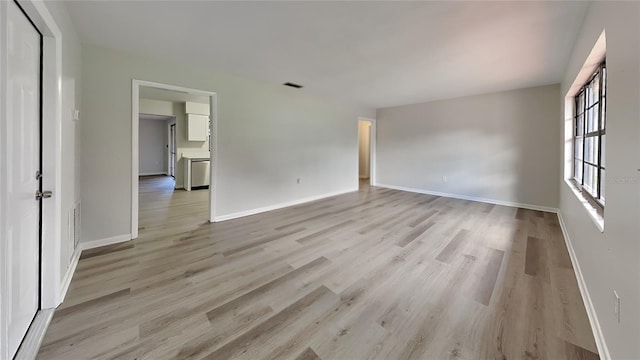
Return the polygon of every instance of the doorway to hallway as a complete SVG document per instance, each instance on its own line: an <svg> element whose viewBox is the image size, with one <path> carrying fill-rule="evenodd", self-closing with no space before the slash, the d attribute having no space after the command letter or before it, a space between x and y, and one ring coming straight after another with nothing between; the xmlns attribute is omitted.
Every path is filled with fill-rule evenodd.
<svg viewBox="0 0 640 360"><path fill-rule="evenodd" d="M360 187L375 185L375 172L375 120L371 119L361 118L358 121L358 174Z"/></svg>

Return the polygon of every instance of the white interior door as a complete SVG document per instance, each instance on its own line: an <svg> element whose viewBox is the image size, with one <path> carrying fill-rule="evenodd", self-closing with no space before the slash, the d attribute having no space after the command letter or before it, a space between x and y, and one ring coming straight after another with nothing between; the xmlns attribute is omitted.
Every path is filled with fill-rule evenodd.
<svg viewBox="0 0 640 360"><path fill-rule="evenodd" d="M41 35L18 6L12 1L8 1L7 6L5 26L2 30L2 35L6 34L6 49L2 49L7 76L3 83L6 105L2 115L2 168L6 171L3 177L6 181L1 190L4 228L2 235L3 247L7 252L4 256L5 283L2 289L2 310L6 315L7 344L10 356L14 355L40 306L40 200L36 198L36 193L40 191L41 147L40 129Z"/></svg>

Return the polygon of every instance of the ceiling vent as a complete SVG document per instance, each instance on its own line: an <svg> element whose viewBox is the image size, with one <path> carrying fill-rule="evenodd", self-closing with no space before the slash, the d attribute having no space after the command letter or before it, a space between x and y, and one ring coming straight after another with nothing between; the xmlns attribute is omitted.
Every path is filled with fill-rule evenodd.
<svg viewBox="0 0 640 360"><path fill-rule="evenodd" d="M303 87L304 86L300 85L294 83L286 82L288 83L284 83L283 85L291 87L296 88L298 89Z"/></svg>

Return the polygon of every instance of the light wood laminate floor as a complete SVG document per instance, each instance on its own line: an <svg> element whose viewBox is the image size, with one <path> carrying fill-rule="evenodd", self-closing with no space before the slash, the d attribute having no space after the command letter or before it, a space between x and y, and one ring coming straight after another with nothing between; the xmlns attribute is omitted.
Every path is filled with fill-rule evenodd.
<svg viewBox="0 0 640 360"><path fill-rule="evenodd" d="M214 224L207 223L207 191L172 191L172 182L161 176L140 181L140 239L84 252L64 302L56 312L38 357L42 359L163 359L168 358L255 359L597 359L595 344L565 244L555 214L364 186L360 191L280 210Z"/></svg>

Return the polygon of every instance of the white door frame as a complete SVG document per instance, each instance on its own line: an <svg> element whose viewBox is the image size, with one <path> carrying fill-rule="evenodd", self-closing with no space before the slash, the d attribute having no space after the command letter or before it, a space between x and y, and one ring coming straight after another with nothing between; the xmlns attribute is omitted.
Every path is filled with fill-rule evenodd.
<svg viewBox="0 0 640 360"><path fill-rule="evenodd" d="M41 271L40 288L41 286L40 309L49 309L57 307L63 298L61 282L61 247L62 179L61 172L62 150L61 146L62 128L62 34L43 1L33 0L18 0L19 4L43 35L42 62L42 135L43 189L53 191L53 197L42 201ZM0 311L0 358L8 358L6 343L7 339L7 320L4 311ZM4 291L7 283L7 273L3 266L8 263L4 259L7 253L4 243L0 243L0 285ZM0 20L5 18L7 2L0 1ZM6 65L0 56L0 72L2 79L6 74ZM0 186L6 182L7 178L6 172L0 171ZM5 91L4 87L0 90L2 94L0 108L4 108ZM1 223L6 221L5 216L7 209L0 209ZM2 47L6 46L4 37L2 37ZM0 298L0 309L4 306ZM3 202L0 207L4 207Z"/></svg>
<svg viewBox="0 0 640 360"><path fill-rule="evenodd" d="M370 179L369 181L371 186L377 186L376 156L376 142L377 136L376 119L364 117L358 117L356 124L358 127L358 137L359 135L359 121L361 120L371 122L370 133ZM359 162L358 164L358 172L359 170Z"/></svg>
<svg viewBox="0 0 640 360"><path fill-rule="evenodd" d="M134 79L132 79L132 148L131 215L131 238L134 239L138 237L138 223L139 201L138 191L139 173L139 94L140 86L144 86L189 93L199 95L210 97L210 120L211 141L212 143L210 155L210 175L209 198L209 221L213 222L215 211L215 199L217 176L217 159L218 132L217 121L217 96L215 92L201 90L159 83Z"/></svg>
<svg viewBox="0 0 640 360"><path fill-rule="evenodd" d="M166 161L167 165L167 170L166 175L173 176L175 182L175 161L172 162L171 150L172 146L171 129L172 126L176 127L176 117L174 116L172 120L167 120L167 157ZM173 174L171 174L171 169L172 165L174 168ZM174 128L174 132L177 130L177 128ZM174 133L174 138L176 134Z"/></svg>

